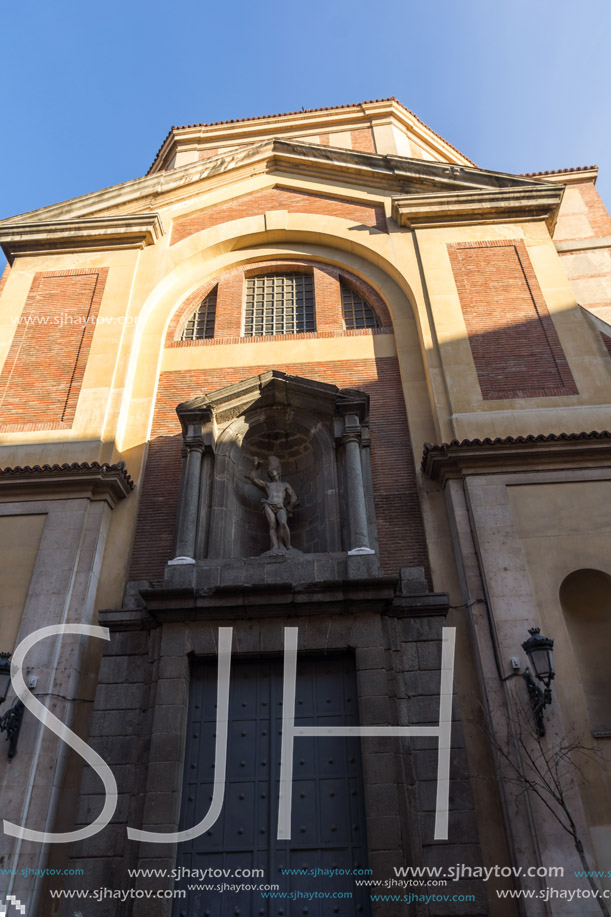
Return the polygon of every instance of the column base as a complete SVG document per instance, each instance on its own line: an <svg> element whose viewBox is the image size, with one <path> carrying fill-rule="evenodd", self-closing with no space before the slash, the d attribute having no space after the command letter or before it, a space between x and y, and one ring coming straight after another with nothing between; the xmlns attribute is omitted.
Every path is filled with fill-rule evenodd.
<svg viewBox="0 0 611 917"><path fill-rule="evenodd" d="M367 547L357 547L352 549L347 552L348 555L371 555L376 554L374 550Z"/></svg>
<svg viewBox="0 0 611 917"><path fill-rule="evenodd" d="M168 566L179 565L195 565L196 562L195 559L187 556L178 556L173 559L168 561Z"/></svg>

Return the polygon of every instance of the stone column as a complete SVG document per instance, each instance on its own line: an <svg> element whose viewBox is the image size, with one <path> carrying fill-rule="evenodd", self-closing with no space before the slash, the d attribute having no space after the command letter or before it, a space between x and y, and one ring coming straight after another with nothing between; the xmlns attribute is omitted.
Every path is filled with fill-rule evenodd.
<svg viewBox="0 0 611 917"><path fill-rule="evenodd" d="M182 489L180 497L180 508L177 522L176 557L168 562L172 565L195 563L195 551L198 523L202 461L204 442L202 434L190 432L184 438Z"/></svg>
<svg viewBox="0 0 611 917"><path fill-rule="evenodd" d="M361 458L361 425L357 414L346 414L344 420L344 433L342 438L345 448L346 496L349 524L349 554L372 554L376 553L370 548L367 514Z"/></svg>
<svg viewBox="0 0 611 917"><path fill-rule="evenodd" d="M211 506L210 506L213 482L215 454L212 445L205 444L202 460L199 507L198 515L196 545L196 557L205 559L208 555L208 548L210 521Z"/></svg>

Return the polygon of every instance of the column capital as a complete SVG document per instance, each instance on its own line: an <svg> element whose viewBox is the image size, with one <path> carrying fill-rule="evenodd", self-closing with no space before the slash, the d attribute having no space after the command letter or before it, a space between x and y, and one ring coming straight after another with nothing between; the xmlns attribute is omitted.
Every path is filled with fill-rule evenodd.
<svg viewBox="0 0 611 917"><path fill-rule="evenodd" d="M355 442L360 443L362 433L361 422L358 414L353 412L344 414L343 418L344 422L344 429L342 435L342 440L344 443Z"/></svg>
<svg viewBox="0 0 611 917"><path fill-rule="evenodd" d="M342 437L342 441L344 444L355 443L360 446L361 440L361 433L360 429L356 430L345 431Z"/></svg>
<svg viewBox="0 0 611 917"><path fill-rule="evenodd" d="M183 438L183 443L184 449L188 452L197 451L203 454L205 447L205 443L203 435L201 433L187 433Z"/></svg>

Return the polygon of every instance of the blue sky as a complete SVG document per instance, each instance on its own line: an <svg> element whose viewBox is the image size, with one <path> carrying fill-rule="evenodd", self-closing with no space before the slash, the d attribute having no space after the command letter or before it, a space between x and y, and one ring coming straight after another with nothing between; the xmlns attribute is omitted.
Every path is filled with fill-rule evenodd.
<svg viewBox="0 0 611 917"><path fill-rule="evenodd" d="M106 0L102 3L19 1L0 0L3 38L3 142L0 146L0 216L10 216L144 175L171 125L233 118L347 103L393 95L482 167L517 172L599 164L601 171L598 187L608 207L611 203L611 120L609 116L611 12L610 0L590 0L586 7L564 0L436 0L379 0L377 6L367 0L313 0L308 4L264 0L260 3L139 0Z"/></svg>

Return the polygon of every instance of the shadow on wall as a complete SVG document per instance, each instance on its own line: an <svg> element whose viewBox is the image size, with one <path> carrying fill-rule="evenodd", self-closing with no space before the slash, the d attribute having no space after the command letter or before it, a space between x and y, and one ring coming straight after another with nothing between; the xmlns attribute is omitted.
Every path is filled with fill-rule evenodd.
<svg viewBox="0 0 611 917"><path fill-rule="evenodd" d="M255 459L265 460L270 455L276 456L281 464L283 480L289 480L299 499L291 526L292 546L305 553L341 551L341 537L339 528L338 483L334 465L335 446L330 432L315 418L291 408L279 408L250 412L234 421L219 439L215 465L215 481L213 491L210 540L207 555L212 558L234 558L258 556L269 548L267 526L262 523L262 494L245 476L253 471ZM266 477L266 469L264 465L258 475Z"/></svg>
<svg viewBox="0 0 611 917"><path fill-rule="evenodd" d="M567 575L560 588L560 601L584 689L593 732L611 732L611 708L609 702L611 694L611 667L609 663L609 650L611 646L611 576L605 572L593 569L581 569Z"/></svg>
<svg viewBox="0 0 611 917"><path fill-rule="evenodd" d="M213 498L208 556L257 556L269 548L268 526L261 512L261 492L245 479L246 472L252 471L254 455L265 460L268 454L277 454L283 464L283 477L295 488L300 502L291 525L295 546L301 550L342 550L344 521L336 508L343 495L341 475L330 470L331 454L337 466L332 430L325 431L297 411L291 415L289 429L281 408L276 413L268 412L265 421L254 412L246 425L243 417L225 444L219 436L215 466L222 479ZM395 357L382 357L359 363L292 364L281 367L286 372L347 388L357 388L370 396L370 459L373 500L382 568L389 573L396 573L400 566L420 566L430 570L399 367ZM143 481L130 576L130 580L161 582L166 562L174 556L174 538L181 473L183 441L176 412L176 404L240 381L251 374L268 372L269 366L253 367L218 370L190 370L165 372L160 377L153 429ZM236 530L230 514L240 514L243 521ZM316 480L312 480L311 470L316 470Z"/></svg>

